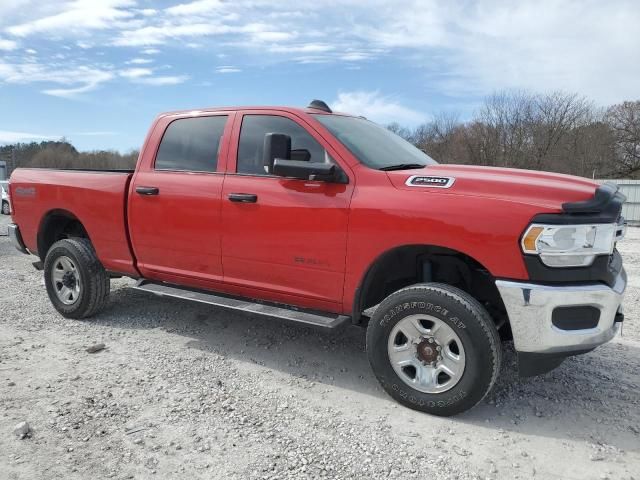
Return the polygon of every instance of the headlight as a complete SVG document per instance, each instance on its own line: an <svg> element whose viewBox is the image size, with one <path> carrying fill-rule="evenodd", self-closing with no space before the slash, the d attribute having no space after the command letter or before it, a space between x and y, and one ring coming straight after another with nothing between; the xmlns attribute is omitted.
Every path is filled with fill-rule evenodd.
<svg viewBox="0 0 640 480"><path fill-rule="evenodd" d="M597 255L612 255L616 238L616 232L620 227L615 224L569 225L555 225L531 224L522 238L521 245L523 252L527 254L537 254L545 265L552 267L579 267L588 266L592 264Z"/></svg>

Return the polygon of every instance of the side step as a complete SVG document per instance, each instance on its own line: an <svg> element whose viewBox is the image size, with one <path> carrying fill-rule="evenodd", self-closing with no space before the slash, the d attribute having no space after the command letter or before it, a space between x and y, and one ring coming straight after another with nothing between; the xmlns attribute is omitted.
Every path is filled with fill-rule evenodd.
<svg viewBox="0 0 640 480"><path fill-rule="evenodd" d="M285 320L330 329L334 329L350 322L350 316L318 313L313 311L298 309L293 307L249 300L177 286L161 283L155 283L142 279L132 288L152 293L157 295L184 299L231 309Z"/></svg>

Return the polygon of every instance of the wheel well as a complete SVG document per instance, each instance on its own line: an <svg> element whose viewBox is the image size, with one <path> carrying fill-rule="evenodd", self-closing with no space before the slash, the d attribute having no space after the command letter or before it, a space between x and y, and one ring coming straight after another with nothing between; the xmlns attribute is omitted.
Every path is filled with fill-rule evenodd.
<svg viewBox="0 0 640 480"><path fill-rule="evenodd" d="M442 247L427 245L409 245L390 250L379 257L368 270L356 294L354 305L353 319L357 323L361 322L365 311L378 304L390 294L402 288L416 283L431 282L443 283L462 289L478 300L489 312L504 338L509 338L510 334L507 314L493 276L485 267L471 257L458 251Z"/></svg>
<svg viewBox="0 0 640 480"><path fill-rule="evenodd" d="M43 262L47 253L52 245L56 242L62 239L74 237L86 238L89 239L89 235L80 220L71 213L65 210L54 210L46 214L41 223L37 237L38 245L38 255Z"/></svg>

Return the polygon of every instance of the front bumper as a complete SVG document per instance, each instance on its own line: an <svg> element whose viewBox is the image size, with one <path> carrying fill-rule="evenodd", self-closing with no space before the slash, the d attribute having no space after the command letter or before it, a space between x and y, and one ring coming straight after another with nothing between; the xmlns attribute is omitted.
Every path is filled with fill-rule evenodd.
<svg viewBox="0 0 640 480"><path fill-rule="evenodd" d="M525 376L539 374L554 368L567 356L586 352L612 339L619 331L622 318L621 306L627 281L625 270L621 269L612 287L599 283L580 285L549 285L501 280L495 281L507 311L513 336L515 348L518 353L521 373ZM558 328L558 322L553 320L563 308L566 312L567 307L574 307L573 312L581 312L586 306L593 313L592 323L586 328L581 328L579 318L572 327L571 321L562 323L563 328Z"/></svg>
<svg viewBox="0 0 640 480"><path fill-rule="evenodd" d="M25 254L29 254L29 253L23 241L18 225L14 224L9 224L7 228L8 228L8 235L14 246L21 252Z"/></svg>

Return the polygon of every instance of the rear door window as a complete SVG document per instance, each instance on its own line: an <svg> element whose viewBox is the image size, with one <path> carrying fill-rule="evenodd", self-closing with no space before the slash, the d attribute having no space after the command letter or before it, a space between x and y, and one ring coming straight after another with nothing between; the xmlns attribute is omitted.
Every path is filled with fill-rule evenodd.
<svg viewBox="0 0 640 480"><path fill-rule="evenodd" d="M170 123L165 132L160 144L155 163L155 170L207 172L212 172L216 171L221 140L228 117L220 115L216 116L185 118L176 120Z"/></svg>

